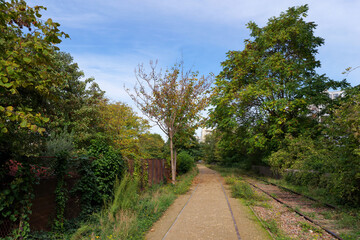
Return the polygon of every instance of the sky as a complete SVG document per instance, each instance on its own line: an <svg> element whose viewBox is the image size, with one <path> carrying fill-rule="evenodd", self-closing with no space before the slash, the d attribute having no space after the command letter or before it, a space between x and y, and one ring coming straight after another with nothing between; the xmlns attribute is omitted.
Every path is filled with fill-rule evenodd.
<svg viewBox="0 0 360 240"><path fill-rule="evenodd" d="M253 21L261 27L265 26L269 17L278 16L292 6L309 5L307 21L313 21L318 25L314 34L325 39L325 44L319 48L318 58L322 65L317 71L335 80L341 80L345 78L354 86L360 84L360 69L354 70L347 77L341 73L348 67L356 67L360 65L360 0L314 0L310 1L294 0L253 0L249 1L237 0L27 0L29 6L40 5L47 7L47 11L43 11L42 19L50 18L61 24L60 29L70 35L70 39L65 39L59 46L62 51L70 53L75 61L84 72L86 78L93 77L111 100L124 102L136 109L135 105L125 91L124 87L132 89L135 84L134 68L141 63L149 70L149 60L159 60L159 68L165 69L182 60L187 68L197 71L203 76L213 72L216 76L221 70L221 62L226 61L226 53L231 50L244 50L244 40L249 38L249 30L245 27L249 21ZM150 131L160 133L159 129L155 127Z"/></svg>

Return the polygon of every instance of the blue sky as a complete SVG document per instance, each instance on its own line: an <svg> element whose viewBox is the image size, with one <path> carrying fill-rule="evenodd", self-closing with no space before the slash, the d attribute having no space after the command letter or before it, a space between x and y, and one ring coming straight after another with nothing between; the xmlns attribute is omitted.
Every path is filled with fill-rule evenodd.
<svg viewBox="0 0 360 240"><path fill-rule="evenodd" d="M133 87L135 82L134 69L140 62L147 66L149 61L158 59L160 67L172 66L176 61L183 59L187 66L206 75L210 73L218 74L221 70L220 63L225 60L226 52L230 50L243 50L243 40L250 37L245 25L250 21L256 22L260 27L264 26L270 17L277 16L289 7L309 4L309 10L307 20L318 24L315 35L325 38L325 45L319 48L318 58L323 65L318 71L335 80L342 80L345 76L341 74L346 67L355 67L360 65L360 0L316 0L310 1L292 0L255 0L249 1L233 0L102 0L28 0L29 6L42 5L48 8L43 13L43 19L50 18L61 24L61 30L69 34L71 38L63 41L60 46L62 51L69 52L87 77L94 77L109 98L115 101L121 101L134 106L124 89L124 85L129 88ZM360 85L360 68L350 74L347 78L352 85ZM155 127L153 132L160 132Z"/></svg>

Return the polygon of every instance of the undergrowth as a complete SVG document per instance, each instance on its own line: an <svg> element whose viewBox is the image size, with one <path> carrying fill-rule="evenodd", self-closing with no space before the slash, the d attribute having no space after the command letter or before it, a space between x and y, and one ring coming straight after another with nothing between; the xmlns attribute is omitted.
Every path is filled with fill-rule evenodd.
<svg viewBox="0 0 360 240"><path fill-rule="evenodd" d="M77 231L71 237L72 240L88 239L143 239L148 230L161 216L167 208L171 205L178 195L187 192L194 178L199 171L195 168L187 174L180 176L176 185L166 184L168 185L156 185L142 192L139 191L139 184L134 178L127 175L121 181L116 183L115 192L113 200L106 205L101 212L93 215L91 219L83 223Z"/></svg>

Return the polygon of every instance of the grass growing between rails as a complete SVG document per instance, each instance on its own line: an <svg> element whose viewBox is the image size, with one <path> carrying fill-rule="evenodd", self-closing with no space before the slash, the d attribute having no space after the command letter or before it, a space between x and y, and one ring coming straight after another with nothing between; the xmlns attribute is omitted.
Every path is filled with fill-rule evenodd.
<svg viewBox="0 0 360 240"><path fill-rule="evenodd" d="M320 202L325 203L331 204L338 207L336 210L329 209L329 211L323 212L321 213L325 219L331 219L336 221L337 228L346 229L346 233L340 233L340 237L346 240L360 240L360 207L353 207L345 205L337 205L336 199L333 199L332 195L326 190L318 187L304 186L296 185L289 182L284 179L276 179L266 178L267 181L271 182L307 196L309 196L320 201ZM314 204L314 208L322 205L318 203Z"/></svg>
<svg viewBox="0 0 360 240"><path fill-rule="evenodd" d="M301 186L293 184L283 179L262 178L268 181L292 190L299 193L312 197L319 200L320 202L332 204L337 206L337 210L330 209L327 211L321 213L325 219L329 219L334 220L335 225L335 229L341 229L340 235L343 239L348 240L360 240L360 208L343 205L336 205L336 200L332 199L330 194L325 190L315 186ZM252 172L246 171L245 170L233 167L226 167L214 165L207 166L208 167L221 173L221 175L226 177L225 180L227 184L231 185L235 183L237 179L242 179L243 174L252 175L256 175ZM246 200L246 203L255 204L265 207L267 202L263 201ZM314 203L314 207L320 207L324 205L320 203ZM246 193L246 189L242 194L246 194L247 196L251 196L251 193ZM308 217L314 218L314 216L310 216ZM235 188L241 188L240 186ZM296 209L300 211L302 209ZM303 213L307 215L309 214Z"/></svg>
<svg viewBox="0 0 360 240"><path fill-rule="evenodd" d="M246 205L250 207L254 214L255 213L251 206L260 206L267 209L271 209L273 207L268 204L269 198L261 195L254 191L253 188L240 177L233 175L229 175L230 171L225 171L224 174L226 175L225 180L226 184L230 185L231 193L232 193L232 197L240 199ZM260 220L258 216L258 218L262 226L270 232L275 239L279 240L283 240L288 239L283 232L278 226L278 223L273 219L264 220L264 219Z"/></svg>
<svg viewBox="0 0 360 240"><path fill-rule="evenodd" d="M146 233L153 224L160 218L167 208L171 205L178 195L182 194L188 191L192 183L193 178L197 175L199 169L195 168L180 177L176 185L166 184L168 185L157 185L139 193L138 182L129 176L126 176L116 185L114 198L112 202L106 205L101 212L93 215L88 221L83 223L79 229L72 235L71 240L90 239L114 239L118 240L125 239L143 239Z"/></svg>

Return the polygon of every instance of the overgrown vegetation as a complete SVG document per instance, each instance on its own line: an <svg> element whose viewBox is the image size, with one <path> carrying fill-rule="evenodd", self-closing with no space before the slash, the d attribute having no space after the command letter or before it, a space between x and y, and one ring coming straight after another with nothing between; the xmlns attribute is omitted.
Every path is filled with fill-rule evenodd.
<svg viewBox="0 0 360 240"><path fill-rule="evenodd" d="M195 166L194 157L190 155L190 154L185 151L182 151L178 154L177 159L177 171L179 174L183 174L189 171Z"/></svg>
<svg viewBox="0 0 360 240"><path fill-rule="evenodd" d="M113 200L106 205L100 213L93 215L91 219L83 224L71 238L72 240L81 239L142 239L152 225L172 203L175 199L177 194L182 194L188 191L193 179L199 170L193 168L190 172L180 177L176 185L157 185L150 188L143 192L140 191L138 181L129 175L125 175L121 181L116 183Z"/></svg>
<svg viewBox="0 0 360 240"><path fill-rule="evenodd" d="M276 17L272 17L263 28L252 22L248 23L251 38L244 41L244 51L229 51L226 59L222 64L223 69L216 79L209 124L215 129L205 142L205 159L209 162L216 162L223 165L236 166L245 169L250 169L252 165L264 165L271 166L273 171L285 175L285 179L295 184L306 186L315 186L325 191L335 199L337 204L359 207L360 201L360 137L360 85L352 87L345 80L337 81L316 73L316 68L320 66L320 61L316 60L317 49L324 44L324 39L314 35L315 23L306 21L308 5L290 8ZM336 98L330 98L328 91L336 89L344 90L342 94Z"/></svg>

